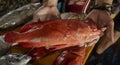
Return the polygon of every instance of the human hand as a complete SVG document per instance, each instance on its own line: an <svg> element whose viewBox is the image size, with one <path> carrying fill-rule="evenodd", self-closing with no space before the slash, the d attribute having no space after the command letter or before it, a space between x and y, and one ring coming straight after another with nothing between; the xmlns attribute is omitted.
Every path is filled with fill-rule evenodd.
<svg viewBox="0 0 120 65"><path fill-rule="evenodd" d="M87 18L93 21L94 22L95 22L99 29L105 28L106 26L107 29L105 33L105 34L108 40L109 38L109 41L114 41L114 23L111 17L109 12L104 10L99 10L95 9L91 11L87 16Z"/></svg>
<svg viewBox="0 0 120 65"><path fill-rule="evenodd" d="M33 21L35 22L39 21L43 21L53 19L61 17L60 16L60 14L57 8L57 6L46 6L44 5L38 9L33 16Z"/></svg>
<svg viewBox="0 0 120 65"><path fill-rule="evenodd" d="M93 21L94 22L95 22L99 29L105 28L106 27L107 28L105 32L103 37L101 38L103 39L105 40L99 40L101 41L98 46L97 50L97 54L98 52L100 54L113 44L114 40L114 23L111 17L109 12L104 10L99 10L95 9L93 10L88 14L87 18ZM110 41L111 43L112 44L109 43ZM106 42L105 43L105 41L106 41ZM102 43L101 44L101 42L102 42Z"/></svg>

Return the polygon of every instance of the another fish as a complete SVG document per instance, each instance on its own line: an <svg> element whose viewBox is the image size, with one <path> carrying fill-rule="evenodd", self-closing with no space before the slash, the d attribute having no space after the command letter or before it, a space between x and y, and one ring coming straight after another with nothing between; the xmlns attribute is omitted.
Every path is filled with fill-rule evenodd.
<svg viewBox="0 0 120 65"><path fill-rule="evenodd" d="M26 23L31 20L31 18L33 14L36 10L37 9L42 5L39 3L32 3L27 5L26 5L17 9L10 12L6 14L0 18L0 30L8 30L14 28L19 25Z"/></svg>
<svg viewBox="0 0 120 65"><path fill-rule="evenodd" d="M63 50L58 56L54 62L53 65L83 65L83 60L85 56L85 49L87 48L83 47L79 47L75 46L76 47L70 47Z"/></svg>
<svg viewBox="0 0 120 65"><path fill-rule="evenodd" d="M6 43L4 40L4 37L2 36L0 36L0 57L4 55L8 52L11 47L11 45Z"/></svg>
<svg viewBox="0 0 120 65"><path fill-rule="evenodd" d="M13 53L14 54L9 54L1 57L0 60L0 65L26 65L31 59L31 57L26 55Z"/></svg>

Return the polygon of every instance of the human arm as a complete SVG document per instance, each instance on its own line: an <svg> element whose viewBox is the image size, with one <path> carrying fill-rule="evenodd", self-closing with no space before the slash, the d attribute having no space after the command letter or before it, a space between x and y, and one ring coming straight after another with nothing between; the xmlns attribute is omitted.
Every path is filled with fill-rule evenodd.
<svg viewBox="0 0 120 65"><path fill-rule="evenodd" d="M110 11L106 10L98 9L94 9L88 14L87 18L90 19L97 24L98 28L102 28L106 27L107 28L105 32L103 37L101 38L104 40L100 40L100 42L97 49L97 53L99 53L99 54L103 52L104 51L114 43L114 22L112 18L111 19L111 15ZM97 5L95 6L99 6L98 7L100 6L109 5L111 6L113 0L97 0L95 4Z"/></svg>

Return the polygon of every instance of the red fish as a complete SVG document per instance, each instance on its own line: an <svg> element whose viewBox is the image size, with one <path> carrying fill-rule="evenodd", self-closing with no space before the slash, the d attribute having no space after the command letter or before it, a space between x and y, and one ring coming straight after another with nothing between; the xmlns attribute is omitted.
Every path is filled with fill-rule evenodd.
<svg viewBox="0 0 120 65"><path fill-rule="evenodd" d="M47 22L41 23L42 22L38 22L34 23L33 27L32 27L27 25L23 27L22 31L27 30L24 32L9 32L5 34L5 41L12 44L15 43L19 43L21 46L26 47L50 47L48 48L59 46L62 48L74 46L78 46L76 45L82 46L95 40L98 40L103 32L101 30L97 29L97 26L92 22L88 20L81 20L83 21L77 20L63 20L60 19L56 20L51 20ZM27 29L27 26L29 27Z"/></svg>

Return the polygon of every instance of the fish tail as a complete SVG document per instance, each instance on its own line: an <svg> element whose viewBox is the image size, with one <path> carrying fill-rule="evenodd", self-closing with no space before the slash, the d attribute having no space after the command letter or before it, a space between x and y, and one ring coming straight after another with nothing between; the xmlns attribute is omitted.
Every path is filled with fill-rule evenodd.
<svg viewBox="0 0 120 65"><path fill-rule="evenodd" d="M5 42L10 43L12 44L17 42L18 37L18 33L16 32L10 32L6 33L4 38Z"/></svg>

